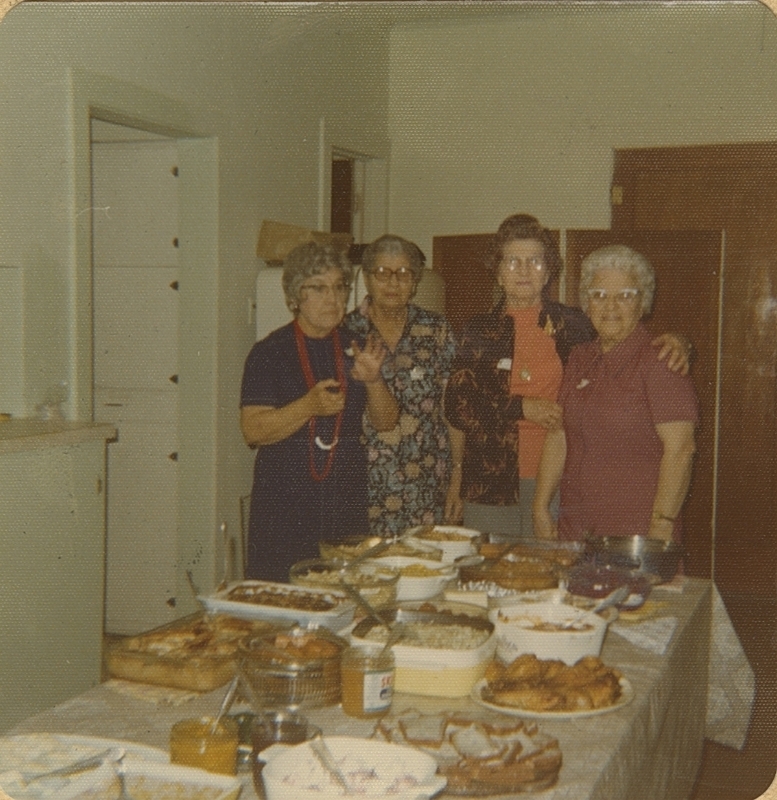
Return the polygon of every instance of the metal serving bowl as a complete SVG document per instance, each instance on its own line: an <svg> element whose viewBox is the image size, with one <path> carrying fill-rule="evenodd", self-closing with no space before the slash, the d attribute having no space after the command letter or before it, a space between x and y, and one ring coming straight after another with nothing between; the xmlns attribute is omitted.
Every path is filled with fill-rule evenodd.
<svg viewBox="0 0 777 800"><path fill-rule="evenodd" d="M671 581L677 573L684 554L683 548L676 543L634 535L633 536L591 537L586 538L586 560L592 560L598 564L624 567L657 576L661 583Z"/></svg>

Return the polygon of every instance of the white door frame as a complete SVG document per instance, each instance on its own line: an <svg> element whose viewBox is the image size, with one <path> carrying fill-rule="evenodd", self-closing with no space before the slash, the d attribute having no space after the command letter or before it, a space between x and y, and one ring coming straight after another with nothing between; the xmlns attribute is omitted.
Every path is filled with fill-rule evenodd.
<svg viewBox="0 0 777 800"><path fill-rule="evenodd" d="M317 229L323 231L328 231L331 212L332 159L335 154L349 157L359 162L358 171L362 194L359 225L364 242L369 242L387 232L388 218L388 146L362 148L358 142L353 142L350 134L331 130L327 125L326 119L322 117L319 121L319 184Z"/></svg>
<svg viewBox="0 0 777 800"><path fill-rule="evenodd" d="M215 569L216 416L218 256L218 217L217 140L195 126L186 105L170 97L112 78L76 69L72 71L71 125L74 167L74 198L73 209L74 259L71 305L72 372L68 419L93 420L94 408L91 177L91 118L95 118L177 139L179 160L179 222L181 287L180 291L179 504L178 569L176 593L181 614L195 610L196 604L187 587L186 572L189 567L202 585L209 585Z"/></svg>

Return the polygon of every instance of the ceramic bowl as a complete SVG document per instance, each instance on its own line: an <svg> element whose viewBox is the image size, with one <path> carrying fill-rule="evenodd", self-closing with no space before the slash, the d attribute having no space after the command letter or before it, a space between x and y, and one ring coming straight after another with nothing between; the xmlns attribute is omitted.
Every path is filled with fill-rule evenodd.
<svg viewBox="0 0 777 800"><path fill-rule="evenodd" d="M449 582L457 577L458 571L453 565L444 563L406 556L389 556L375 559L373 563L380 564L399 570L400 574L396 594L397 602L424 600L438 595Z"/></svg>
<svg viewBox="0 0 777 800"><path fill-rule="evenodd" d="M489 617L494 624L497 638L497 657L506 664L525 654L533 654L542 660L560 660L569 665L573 665L586 655L600 656L608 622L598 614L585 613L575 607L561 603L517 603L489 610ZM565 629L561 626L572 621L571 627Z"/></svg>
<svg viewBox="0 0 777 800"><path fill-rule="evenodd" d="M477 551L477 545L482 535L480 531L463 527L439 525L414 527L407 532L413 541L417 541L425 546L430 546L440 549L443 553L442 560L450 563L463 556L474 555Z"/></svg>

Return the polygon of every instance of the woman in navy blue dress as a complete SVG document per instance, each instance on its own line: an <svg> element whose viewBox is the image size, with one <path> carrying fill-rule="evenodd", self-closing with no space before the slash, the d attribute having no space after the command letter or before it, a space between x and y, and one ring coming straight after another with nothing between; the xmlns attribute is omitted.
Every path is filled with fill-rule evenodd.
<svg viewBox="0 0 777 800"><path fill-rule="evenodd" d="M366 465L362 423L364 413L377 430L393 429L398 419L397 403L380 375L385 350L377 340L358 341L341 327L353 271L345 255L329 246L310 242L293 249L284 263L282 281L286 301L295 318L254 345L245 362L241 392L241 427L246 443L257 450L251 501L246 578L287 582L289 567L298 560L318 556L318 542L346 535L368 534Z"/></svg>

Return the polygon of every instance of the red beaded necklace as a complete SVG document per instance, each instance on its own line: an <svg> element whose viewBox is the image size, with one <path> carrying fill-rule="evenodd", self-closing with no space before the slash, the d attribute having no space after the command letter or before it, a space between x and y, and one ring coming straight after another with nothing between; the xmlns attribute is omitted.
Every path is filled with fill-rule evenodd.
<svg viewBox="0 0 777 800"><path fill-rule="evenodd" d="M336 415L334 434L332 442L328 444L324 443L315 433L317 417L313 416L308 422L309 442L309 466L311 477L318 482L323 481L330 473L333 463L343 416L343 410ZM294 328L296 344L300 363L308 390L312 389L316 383L306 346L304 333L298 322L294 319ZM346 382L344 357L340 338L336 329L329 335L332 337L335 360L336 376L342 391L345 392ZM327 460L321 472L316 469L314 445L320 449L328 452Z"/></svg>

